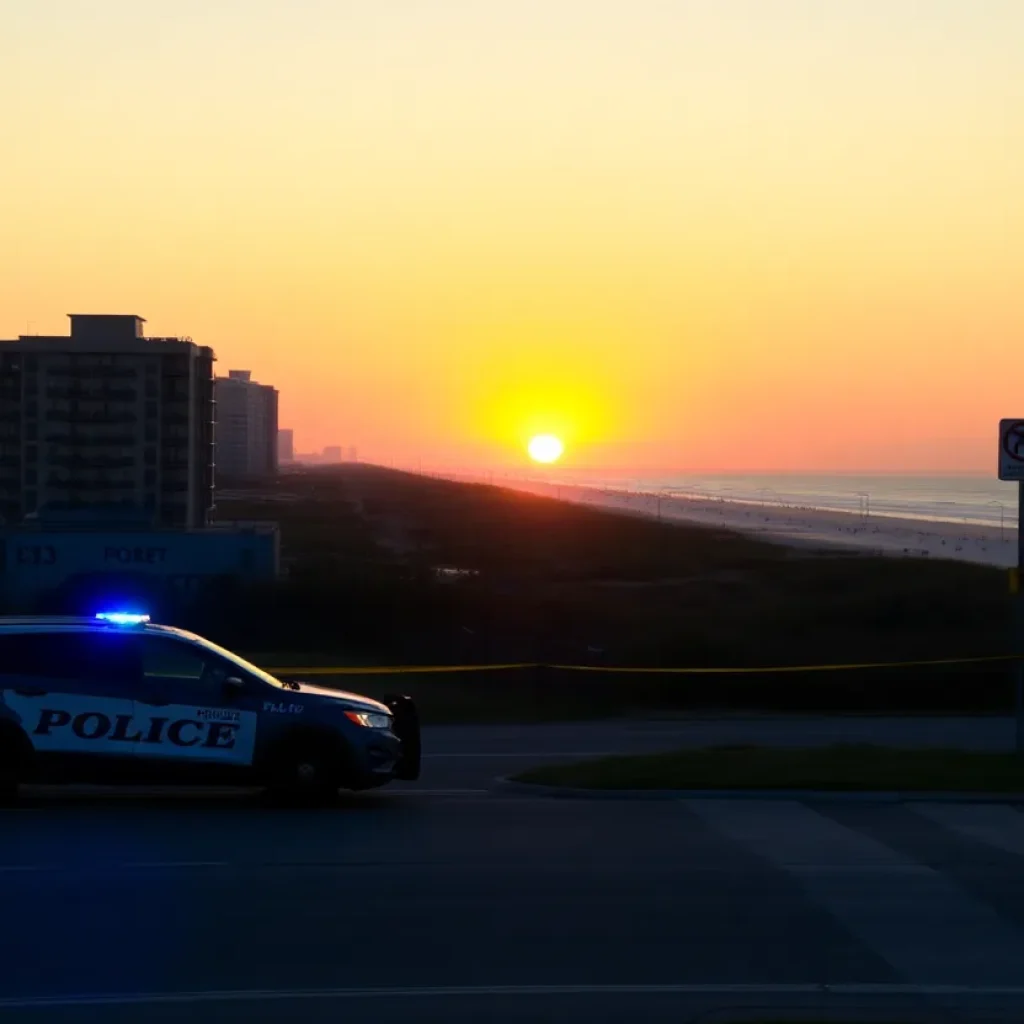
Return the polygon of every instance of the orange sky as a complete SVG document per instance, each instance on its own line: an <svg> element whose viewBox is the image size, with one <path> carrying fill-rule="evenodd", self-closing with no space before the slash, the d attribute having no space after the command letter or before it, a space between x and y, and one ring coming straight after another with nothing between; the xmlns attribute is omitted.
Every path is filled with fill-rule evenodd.
<svg viewBox="0 0 1024 1024"><path fill-rule="evenodd" d="M66 312L129 312L147 317L149 334L186 334L217 349L221 370L245 368L281 389L282 424L295 427L299 450L355 443L369 459L514 463L530 432L561 433L576 464L713 469L992 469L996 420L1024 411L1024 75L1024 4L1016 0L524 0L484 3L479 0L182 0L165 6L128 0L32 0L5 11L0 47L0 337L66 331Z"/></svg>

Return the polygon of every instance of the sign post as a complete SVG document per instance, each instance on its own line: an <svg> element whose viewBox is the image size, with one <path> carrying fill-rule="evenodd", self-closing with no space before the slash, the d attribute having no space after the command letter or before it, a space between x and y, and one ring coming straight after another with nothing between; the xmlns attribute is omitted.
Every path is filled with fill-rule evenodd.
<svg viewBox="0 0 1024 1024"><path fill-rule="evenodd" d="M1017 485L1018 494L1017 553L1015 577L1014 614L1015 625L1014 632L1014 654L1018 655L1015 664L1014 683L1015 719L1015 747L1018 754L1024 754L1024 594L1021 589L1021 579L1024 568L1024 480L1018 480Z"/></svg>
<svg viewBox="0 0 1024 1024"><path fill-rule="evenodd" d="M1024 419L1001 419L999 429L1000 436L999 451L999 480L1017 481L1018 499L1016 568L1011 572L1012 587L1015 598L1013 652L1017 657L1015 661L1014 680L1015 747L1018 754L1024 754L1024 594L1021 587L1022 574L1024 570Z"/></svg>

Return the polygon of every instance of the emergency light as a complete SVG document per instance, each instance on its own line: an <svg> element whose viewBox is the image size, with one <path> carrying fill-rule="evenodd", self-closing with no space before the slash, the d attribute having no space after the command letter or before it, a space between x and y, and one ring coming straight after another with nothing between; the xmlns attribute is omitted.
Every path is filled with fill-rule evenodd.
<svg viewBox="0 0 1024 1024"><path fill-rule="evenodd" d="M114 625L125 626L141 625L150 621L150 616L146 614L127 612L111 611L113 612L100 612L95 615L96 620L107 622Z"/></svg>

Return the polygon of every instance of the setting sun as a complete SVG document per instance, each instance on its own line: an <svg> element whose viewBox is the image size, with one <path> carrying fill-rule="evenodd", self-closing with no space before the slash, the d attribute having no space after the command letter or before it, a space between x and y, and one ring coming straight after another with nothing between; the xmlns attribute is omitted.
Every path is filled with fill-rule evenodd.
<svg viewBox="0 0 1024 1024"><path fill-rule="evenodd" d="M563 442L556 436L549 434L535 435L528 443L528 453L533 460L540 463L553 463L560 458L564 450Z"/></svg>

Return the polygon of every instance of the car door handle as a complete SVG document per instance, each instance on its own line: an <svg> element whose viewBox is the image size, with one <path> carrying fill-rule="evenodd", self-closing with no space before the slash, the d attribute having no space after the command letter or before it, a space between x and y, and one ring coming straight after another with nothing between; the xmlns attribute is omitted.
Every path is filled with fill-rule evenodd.
<svg viewBox="0 0 1024 1024"><path fill-rule="evenodd" d="M14 692L19 696L32 697L38 697L47 695L48 691L40 689L31 689L15 688Z"/></svg>

